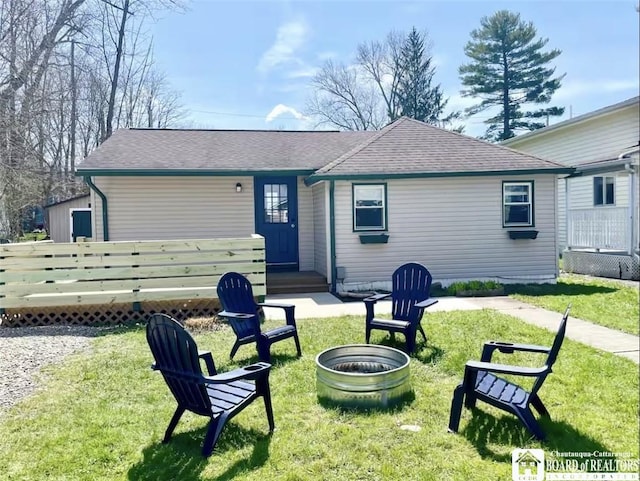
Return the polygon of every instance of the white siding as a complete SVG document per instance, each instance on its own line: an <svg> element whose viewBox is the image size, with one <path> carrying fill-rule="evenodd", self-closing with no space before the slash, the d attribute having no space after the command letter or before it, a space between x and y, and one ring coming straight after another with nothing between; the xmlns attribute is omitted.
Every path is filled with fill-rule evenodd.
<svg viewBox="0 0 640 481"><path fill-rule="evenodd" d="M255 232L253 178L249 177L99 177L94 179L95 184L106 196L108 203L109 236L111 241L198 238L247 237ZM103 240L102 207L99 197L92 195L94 203L94 226L97 240ZM243 185L243 191L237 194L235 186L238 181Z"/></svg>
<svg viewBox="0 0 640 481"><path fill-rule="evenodd" d="M586 162L616 158L620 154L638 144L638 137L640 126L638 105L634 105L617 111L551 132L520 141L516 140L507 145L511 148L570 166Z"/></svg>
<svg viewBox="0 0 640 481"><path fill-rule="evenodd" d="M253 177L100 177L95 179L96 186L108 197L109 235L111 241L197 238L246 237L255 232L254 189ZM299 267L301 271L313 270L315 261L313 203L311 188L305 186L300 176L297 183L298 193L298 208L297 219L299 239ZM94 211L94 231L98 240L103 240L102 204L99 198L92 192ZM241 193L236 193L235 186L239 181L243 188Z"/></svg>
<svg viewBox="0 0 640 481"><path fill-rule="evenodd" d="M617 158L620 154L637 145L640 131L640 114L637 104L626 108L545 134L511 142L508 147L569 166L573 166L587 162ZM593 176L570 179L570 208L593 208ZM558 246L561 252L566 246L566 206L564 196L564 181L558 182ZM615 190L616 206L621 207L629 205L628 191L629 187L627 174L617 175Z"/></svg>
<svg viewBox="0 0 640 481"><path fill-rule="evenodd" d="M593 188L594 180L594 176L586 176L572 179L569 180L570 188L570 196L569 209L575 209L594 208L594 192ZM601 176L615 177L614 197L615 207L629 207L629 177L627 173L619 172L621 173L608 173L598 174ZM606 206L599 206L595 208L606 208Z"/></svg>
<svg viewBox="0 0 640 481"><path fill-rule="evenodd" d="M53 242L71 242L71 228L70 209L90 208L91 204L90 196L86 196L55 205L46 209L48 218L47 233ZM92 232L96 232L92 227Z"/></svg>
<svg viewBox="0 0 640 481"><path fill-rule="evenodd" d="M314 270L315 259L314 238L314 211L312 189L305 185L302 177L298 177L297 187L298 195L298 215L297 219L298 227L299 257L299 271L310 271Z"/></svg>
<svg viewBox="0 0 640 481"><path fill-rule="evenodd" d="M426 265L436 280L446 284L457 279L495 279L505 282L521 280L554 280L557 273L555 232L556 186L555 177L550 174L526 177L469 177L396 180L387 182L389 238L388 244L360 244L358 233L352 231L352 187L350 182L336 182L336 247L337 265L346 267L345 285L365 285L382 281L388 282L393 271L402 263L416 261ZM535 230L540 231L536 240L511 240L502 224L502 180L534 180Z"/></svg>
<svg viewBox="0 0 640 481"><path fill-rule="evenodd" d="M326 181L313 185L312 189L313 197L314 240L315 244L314 270L319 273L327 277L327 231L326 227L328 215L328 207L326 201Z"/></svg>

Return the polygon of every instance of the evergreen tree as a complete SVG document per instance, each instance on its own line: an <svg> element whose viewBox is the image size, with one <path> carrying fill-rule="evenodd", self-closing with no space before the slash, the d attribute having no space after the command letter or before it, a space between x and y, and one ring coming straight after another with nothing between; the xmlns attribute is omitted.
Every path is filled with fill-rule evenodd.
<svg viewBox="0 0 640 481"><path fill-rule="evenodd" d="M441 124L441 116L447 102L443 97L440 85L432 86L435 68L432 64L432 57L425 48L425 34L420 34L415 27L404 39L400 53L399 65L401 73L398 85L397 93L399 101L400 114L428 123L436 125Z"/></svg>
<svg viewBox="0 0 640 481"><path fill-rule="evenodd" d="M544 127L548 121L549 116L558 116L563 114L565 108L551 107L530 111L523 111L522 106L526 104L548 104L553 94L561 85L562 75L554 78L555 68L546 66L562 52L558 48L546 52L542 50L549 41L545 38L535 39L537 32L532 23L521 21L519 14L503 10L481 20L481 28L471 31L471 40L465 45L465 53L472 61L468 64L462 65L459 69L462 82L468 89L462 91L462 96L480 97L483 101L466 111L472 115L498 105L501 109L497 115L485 121L489 126L485 136L489 139L504 140L514 136L516 130L534 130ZM546 122L540 121L546 117Z"/></svg>

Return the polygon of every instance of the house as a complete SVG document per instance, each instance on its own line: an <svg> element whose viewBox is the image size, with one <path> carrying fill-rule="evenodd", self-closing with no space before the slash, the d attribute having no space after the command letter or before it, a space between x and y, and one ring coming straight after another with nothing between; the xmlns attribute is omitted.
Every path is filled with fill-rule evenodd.
<svg viewBox="0 0 640 481"><path fill-rule="evenodd" d="M577 168L571 175L560 179L558 186L558 240L559 252L563 255L565 271L619 278L639 279L639 222L638 171L640 124L639 96L532 132L503 141L502 145Z"/></svg>
<svg viewBox="0 0 640 481"><path fill-rule="evenodd" d="M50 238L53 242L67 242L76 241L78 237L83 237L88 239L92 239L91 204L91 196L88 194L83 194L61 201L49 204L45 206L45 212L47 231Z"/></svg>
<svg viewBox="0 0 640 481"><path fill-rule="evenodd" d="M435 279L445 285L456 280L491 279L506 282L554 282L557 276L556 237L556 175L574 171L558 164L402 117L378 132L291 131L246 131L139 129L120 130L85 159L76 171L90 185L94 240L134 240L237 237L257 233L264 235L268 270L314 271L324 276L333 291L390 287L391 273L403 262L414 261L427 265Z"/></svg>

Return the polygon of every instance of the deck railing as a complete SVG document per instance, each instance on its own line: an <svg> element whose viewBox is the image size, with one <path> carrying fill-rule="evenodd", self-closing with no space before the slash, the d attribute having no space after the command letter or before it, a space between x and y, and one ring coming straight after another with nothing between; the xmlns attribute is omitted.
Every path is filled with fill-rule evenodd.
<svg viewBox="0 0 640 481"><path fill-rule="evenodd" d="M52 306L112 305L133 304L152 301L217 299L216 288L218 280L224 272L235 271L246 275L252 283L255 296L265 296L266 288L264 239L257 235L248 238L224 239L116 242L93 242L30 244L0 244L0 314L5 310L31 308L46 308Z"/></svg>
<svg viewBox="0 0 640 481"><path fill-rule="evenodd" d="M568 248L596 249L622 251L628 251L630 244L630 221L628 208L620 207L604 207L606 208L576 209L569 210L568 217Z"/></svg>

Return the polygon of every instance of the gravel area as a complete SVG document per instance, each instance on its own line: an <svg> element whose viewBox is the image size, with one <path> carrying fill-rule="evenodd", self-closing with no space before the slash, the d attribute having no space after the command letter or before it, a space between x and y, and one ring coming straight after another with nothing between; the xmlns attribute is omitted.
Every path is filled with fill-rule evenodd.
<svg viewBox="0 0 640 481"><path fill-rule="evenodd" d="M10 407L21 399L31 394L37 387L37 374L43 366L59 362L67 356L75 352L91 349L91 339L106 328L83 326L45 326L43 327L0 327L0 416Z"/></svg>

